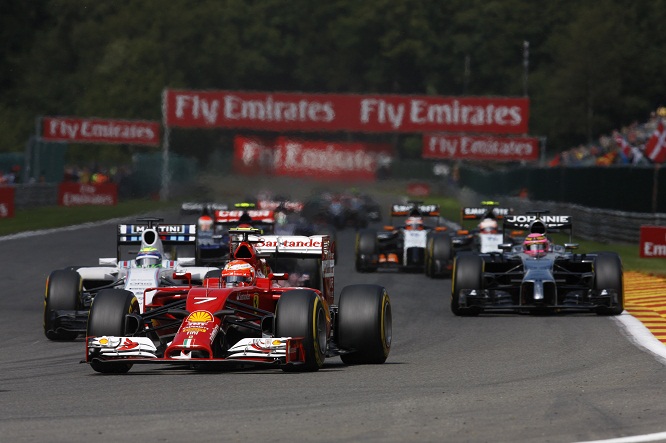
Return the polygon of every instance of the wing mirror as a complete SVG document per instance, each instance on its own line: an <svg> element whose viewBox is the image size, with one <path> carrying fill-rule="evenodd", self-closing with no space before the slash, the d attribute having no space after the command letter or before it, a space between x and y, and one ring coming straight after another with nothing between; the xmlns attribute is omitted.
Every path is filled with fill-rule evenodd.
<svg viewBox="0 0 666 443"><path fill-rule="evenodd" d="M268 277L271 280L286 280L289 278L289 274L287 273L270 273Z"/></svg>
<svg viewBox="0 0 666 443"><path fill-rule="evenodd" d="M116 266L118 265L118 261L117 258L99 258L99 265L110 266Z"/></svg>

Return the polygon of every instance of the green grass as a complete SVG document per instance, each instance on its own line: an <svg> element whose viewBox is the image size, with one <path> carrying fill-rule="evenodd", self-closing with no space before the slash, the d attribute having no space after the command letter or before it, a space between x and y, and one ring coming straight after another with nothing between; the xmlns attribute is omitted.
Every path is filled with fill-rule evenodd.
<svg viewBox="0 0 666 443"><path fill-rule="evenodd" d="M176 208L176 203L167 203L151 200L133 200L119 203L115 206L74 206L70 207L58 206L41 207L26 209L15 209L13 218L0 219L0 235L5 235L27 231L61 227L134 215L161 209Z"/></svg>

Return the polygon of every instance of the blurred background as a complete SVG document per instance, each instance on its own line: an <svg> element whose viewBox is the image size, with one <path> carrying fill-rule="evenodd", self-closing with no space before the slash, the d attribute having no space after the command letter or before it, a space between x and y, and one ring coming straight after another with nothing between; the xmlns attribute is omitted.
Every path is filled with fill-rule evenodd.
<svg viewBox="0 0 666 443"><path fill-rule="evenodd" d="M662 158L649 159L645 149L665 112L666 84L659 73L666 71L665 2L602 0L592 3L564 0L541 2L514 0L384 0L315 2L307 0L237 0L165 1L4 0L0 5L0 141L0 170L4 181L23 186L64 182L118 182L119 198L174 198L201 188L202 178L258 174L265 178L273 173L270 167L244 168L237 162L239 138L269 140L285 136L314 142L359 143L363 146L384 146L386 155L373 154L374 176L361 182L421 180L436 190L466 187L482 194L521 196L541 200L566 201L595 207L642 212L666 212L666 192L660 192ZM424 156L424 134L405 132L310 131L302 134L292 131L213 127L205 130L174 127L162 132L159 145L84 143L43 140L43 117L56 116L162 122L165 90L234 91L446 97L505 97L526 99L529 104L528 130L520 135L538 140L539 152L537 159L498 161ZM350 184L349 178L326 177L329 183ZM168 195L163 194L165 172L170 179ZM168 149L168 169L164 171L165 143Z"/></svg>

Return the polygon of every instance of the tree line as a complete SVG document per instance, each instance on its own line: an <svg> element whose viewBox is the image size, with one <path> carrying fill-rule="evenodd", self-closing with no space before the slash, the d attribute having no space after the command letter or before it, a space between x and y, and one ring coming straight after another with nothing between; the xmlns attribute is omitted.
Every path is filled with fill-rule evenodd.
<svg viewBox="0 0 666 443"><path fill-rule="evenodd" d="M0 152L23 150L28 137L35 132L36 115L64 115L157 120L161 119L161 92L165 88L435 95L450 96L530 96L530 135L547 137L550 152L564 150L576 144L594 141L600 135L635 121L645 121L653 109L665 103L666 85L659 76L666 71L666 31L666 2L639 0L598 0L590 3L573 0L530 1L522 0L262 0L3 0L0 6L0 89ZM174 149L186 148L203 158L211 143L219 143L221 134L174 133Z"/></svg>

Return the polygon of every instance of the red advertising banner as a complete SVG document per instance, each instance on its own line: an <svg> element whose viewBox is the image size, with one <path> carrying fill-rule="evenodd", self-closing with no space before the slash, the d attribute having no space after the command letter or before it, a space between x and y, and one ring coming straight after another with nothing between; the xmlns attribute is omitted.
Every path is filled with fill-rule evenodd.
<svg viewBox="0 0 666 443"><path fill-rule="evenodd" d="M48 141L92 143L125 144L159 146L160 142L160 122L88 118L66 117L43 117L42 122L42 139Z"/></svg>
<svg viewBox="0 0 666 443"><path fill-rule="evenodd" d="M164 119L168 127L195 128L242 128L275 131L330 131L415 133L430 132L463 132L509 134L528 133L529 99L509 97L460 97L330 94L281 93L272 92L210 91L165 90Z"/></svg>
<svg viewBox="0 0 666 443"><path fill-rule="evenodd" d="M0 186L0 218L10 218L14 217L15 192L15 188L12 186Z"/></svg>
<svg viewBox="0 0 666 443"><path fill-rule="evenodd" d="M649 226L645 225L640 227L640 241L639 239L640 255L641 258L666 258L666 227L658 226Z"/></svg>
<svg viewBox="0 0 666 443"><path fill-rule="evenodd" d="M235 140L234 167L237 172L248 174L257 173L269 173L275 175L298 177L306 177L326 180L330 179L372 181L376 179L376 173L380 158L384 160L393 158L393 149L388 145L365 143L353 143L318 141L306 141L282 137L271 141L265 138L244 137L238 136Z"/></svg>
<svg viewBox="0 0 666 443"><path fill-rule="evenodd" d="M517 137L473 136L454 134L425 134L423 138L423 147L422 154L423 158L446 159L485 160L500 161L537 161L539 157L539 138Z"/></svg>
<svg viewBox="0 0 666 443"><path fill-rule="evenodd" d="M97 205L117 205L117 184L113 183L93 184L63 182L59 186L58 204L62 206Z"/></svg>

